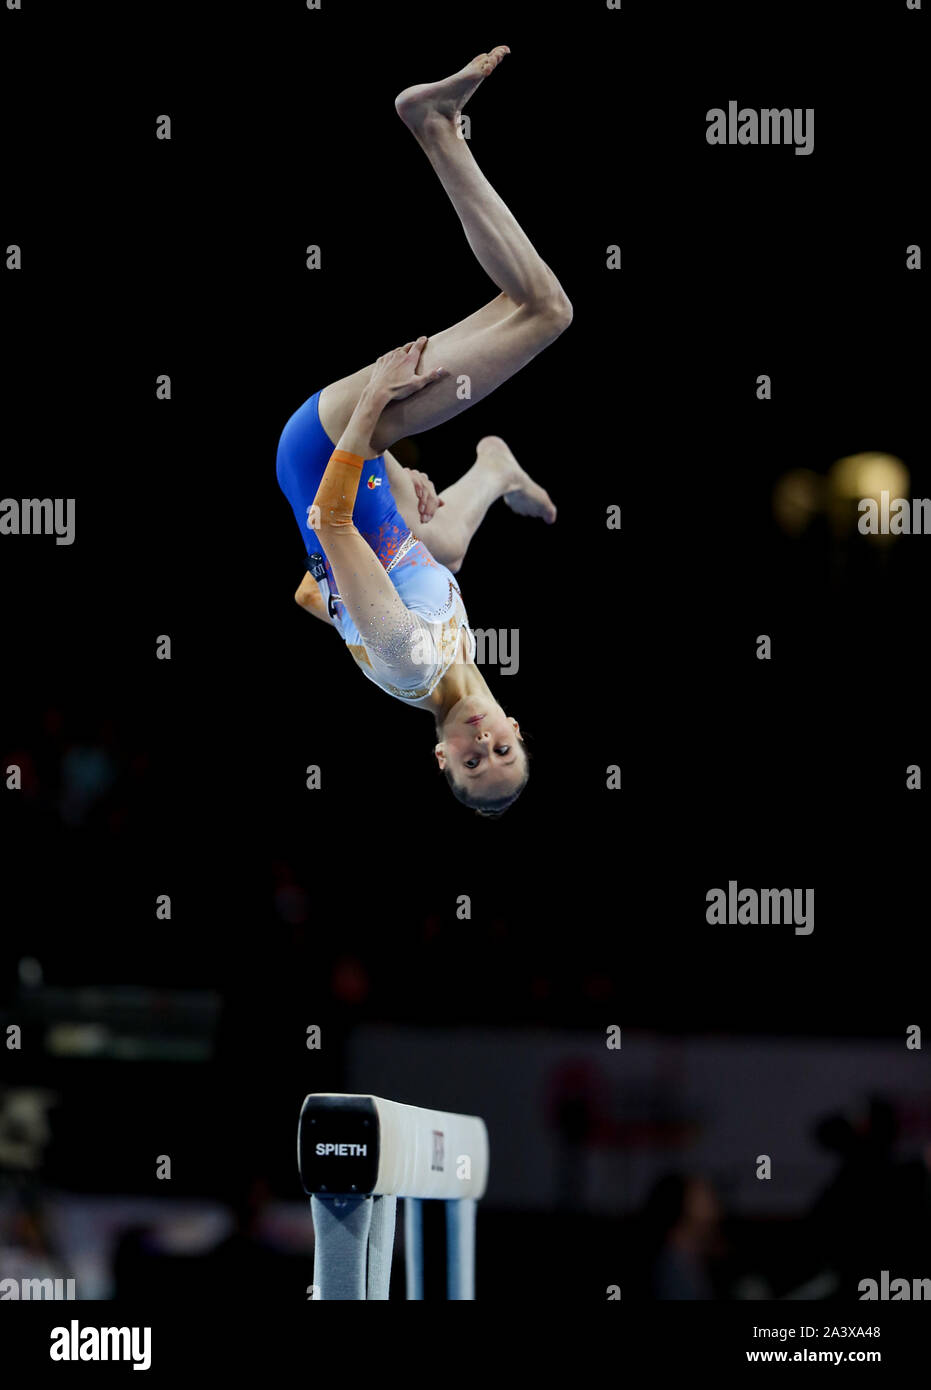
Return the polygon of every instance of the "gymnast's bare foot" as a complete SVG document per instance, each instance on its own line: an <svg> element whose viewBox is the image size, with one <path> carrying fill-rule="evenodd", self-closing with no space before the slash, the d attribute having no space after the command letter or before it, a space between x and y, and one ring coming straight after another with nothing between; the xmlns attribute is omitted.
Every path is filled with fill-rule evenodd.
<svg viewBox="0 0 931 1390"><path fill-rule="evenodd" d="M517 514L541 518L549 525L556 521L557 511L547 492L534 481L519 464L504 440L497 436L486 436L479 441L477 447L477 459L500 472L504 490L504 502Z"/></svg>
<svg viewBox="0 0 931 1390"><path fill-rule="evenodd" d="M510 51L507 46L501 45L486 53L480 54L457 73L438 82L416 85L403 90L395 100L396 109L404 122L416 133L432 116L454 121L480 83L487 77Z"/></svg>

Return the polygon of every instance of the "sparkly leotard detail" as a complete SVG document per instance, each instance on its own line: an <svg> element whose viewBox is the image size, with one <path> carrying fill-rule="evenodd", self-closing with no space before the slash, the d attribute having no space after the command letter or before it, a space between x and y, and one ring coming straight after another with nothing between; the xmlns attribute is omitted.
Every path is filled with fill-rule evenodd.
<svg viewBox="0 0 931 1390"><path fill-rule="evenodd" d="M396 698L410 703L426 698L456 661L474 661L476 646L460 591L450 571L437 563L417 540L402 561L391 571L392 580L408 611L404 624L363 640L342 604L337 606L338 627L354 659L368 679ZM464 631L466 641L461 645L460 636Z"/></svg>

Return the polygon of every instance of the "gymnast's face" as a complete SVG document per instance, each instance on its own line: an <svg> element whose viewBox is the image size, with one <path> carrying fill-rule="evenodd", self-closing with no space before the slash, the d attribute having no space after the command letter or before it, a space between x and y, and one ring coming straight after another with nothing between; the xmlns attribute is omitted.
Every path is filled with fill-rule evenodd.
<svg viewBox="0 0 931 1390"><path fill-rule="evenodd" d="M468 789L478 797L491 799L505 796L519 786L525 776L526 762L517 721L505 714L504 710L486 696L466 696L454 706L443 725L442 738L435 750L441 771L449 769L456 783Z"/></svg>

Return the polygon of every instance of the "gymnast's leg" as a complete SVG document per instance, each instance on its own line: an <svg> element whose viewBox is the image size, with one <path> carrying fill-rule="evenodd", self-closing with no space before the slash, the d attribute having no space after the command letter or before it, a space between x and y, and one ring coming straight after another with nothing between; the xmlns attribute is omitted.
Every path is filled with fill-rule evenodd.
<svg viewBox="0 0 931 1390"><path fill-rule="evenodd" d="M477 444L475 461L463 476L439 494L443 504L428 522L420 521L417 495L409 474L386 449L385 458L388 478L398 510L416 537L424 542L435 559L455 573L461 568L468 546L492 503L501 497L514 512L539 518L552 525L556 518L556 509L548 493L533 480L520 465L504 440L497 436L486 436Z"/></svg>
<svg viewBox="0 0 931 1390"><path fill-rule="evenodd" d="M502 46L478 57L458 73L439 82L406 89L396 100L397 111L422 147L457 212L472 251L501 294L468 318L430 338L417 369L423 375L444 366L449 374L426 389L389 404L379 420L371 444L379 453L401 438L429 430L481 400L530 361L565 330L573 317L570 302L551 269L544 263L506 205L485 178L457 128L458 115L473 92L509 51ZM331 441L338 439L372 370L371 366L325 388L320 397L320 420Z"/></svg>

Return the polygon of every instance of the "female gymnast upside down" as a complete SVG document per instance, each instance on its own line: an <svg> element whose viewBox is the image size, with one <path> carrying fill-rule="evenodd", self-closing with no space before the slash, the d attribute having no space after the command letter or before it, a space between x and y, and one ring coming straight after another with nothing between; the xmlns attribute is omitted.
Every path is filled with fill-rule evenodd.
<svg viewBox="0 0 931 1390"><path fill-rule="evenodd" d="M287 422L278 445L277 476L304 537L309 569L294 597L303 608L336 628L366 676L390 694L435 716L437 761L456 798L485 815L499 815L518 797L528 779L528 759L517 722L496 702L474 661L475 642L455 579L468 545L491 503L500 496L516 512L554 522L557 512L548 494L529 477L499 437L480 439L472 468L438 497L425 474L402 468L388 450L397 440L432 429L485 397L555 340L571 322L572 308L562 287L479 169L458 128L459 114L473 92L510 50L501 45L443 81L407 88L395 101L397 111L427 155L459 217L472 252L501 292L480 310L433 337L421 337L380 357L375 363L316 392ZM458 392L463 376L470 382L466 400Z"/></svg>

